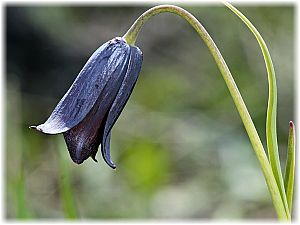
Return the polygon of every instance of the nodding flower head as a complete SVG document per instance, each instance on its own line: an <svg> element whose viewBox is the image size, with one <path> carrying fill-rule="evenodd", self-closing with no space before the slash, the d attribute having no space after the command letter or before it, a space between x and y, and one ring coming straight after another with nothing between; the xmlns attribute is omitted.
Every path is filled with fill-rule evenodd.
<svg viewBox="0 0 300 225"><path fill-rule="evenodd" d="M115 168L115 164L111 161L110 154L110 143L111 129L118 118L126 103L130 95L137 80L141 68L143 56L139 48L128 45L124 39L117 37L105 43L96 50L89 59L67 92L60 101L46 122L40 125L30 127L47 134L56 134L63 133L64 138L71 157L74 162L79 164L91 156L96 161L95 157L100 143L102 155L105 161L110 167Z"/></svg>

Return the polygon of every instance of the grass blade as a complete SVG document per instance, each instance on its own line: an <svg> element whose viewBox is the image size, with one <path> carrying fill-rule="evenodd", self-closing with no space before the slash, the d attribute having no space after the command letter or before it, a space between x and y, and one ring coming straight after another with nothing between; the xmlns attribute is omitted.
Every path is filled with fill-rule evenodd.
<svg viewBox="0 0 300 225"><path fill-rule="evenodd" d="M288 140L288 148L286 165L285 172L285 176L284 183L286 192L287 200L290 212L291 215L292 209L293 193L294 181L295 161L295 127L292 121L290 121L289 135Z"/></svg>
<svg viewBox="0 0 300 225"><path fill-rule="evenodd" d="M269 93L267 112L266 127L266 133L267 143L269 158L273 173L276 180L277 185L280 191L281 197L284 204L287 215L290 217L289 212L286 195L285 194L284 184L281 169L279 157L277 139L276 122L277 100L277 90L275 72L272 61L271 57L266 44L260 34L250 21L239 11L233 6L226 2L224 4L240 18L244 22L254 35L256 38L262 51L268 75Z"/></svg>

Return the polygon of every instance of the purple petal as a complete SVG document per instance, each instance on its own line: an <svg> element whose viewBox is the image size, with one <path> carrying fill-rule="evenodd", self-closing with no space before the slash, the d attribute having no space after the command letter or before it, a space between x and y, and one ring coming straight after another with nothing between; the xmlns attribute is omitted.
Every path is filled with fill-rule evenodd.
<svg viewBox="0 0 300 225"><path fill-rule="evenodd" d="M130 48L124 40L120 38L116 38L107 42L95 51L83 68L68 91L63 97L54 110L46 122L36 127L32 126L43 133L54 134L65 132L77 125L83 120L92 109L100 95L108 85L108 89L115 84L109 81L116 80L127 67L127 63L129 55ZM100 105L107 108L110 102L107 102L107 106ZM102 94L103 98L104 94Z"/></svg>
<svg viewBox="0 0 300 225"><path fill-rule="evenodd" d="M142 53L139 48L131 46L130 48L131 52L130 53L130 57L128 69L119 91L109 111L105 125L104 129L103 136L101 143L101 151L104 159L107 164L113 168L116 168L115 164L111 161L110 154L110 136L111 130L116 121L120 115L128 100L132 92L137 79L140 72L143 58Z"/></svg>
<svg viewBox="0 0 300 225"><path fill-rule="evenodd" d="M63 133L70 155L73 161L79 164L86 160L90 155L94 159L99 147L101 139L102 139L105 122L107 118L108 113L117 95L126 74L129 61L129 54L125 61L125 67L122 67L122 70L115 70L111 77L98 97L97 101L90 111L86 116L80 123L69 130Z"/></svg>

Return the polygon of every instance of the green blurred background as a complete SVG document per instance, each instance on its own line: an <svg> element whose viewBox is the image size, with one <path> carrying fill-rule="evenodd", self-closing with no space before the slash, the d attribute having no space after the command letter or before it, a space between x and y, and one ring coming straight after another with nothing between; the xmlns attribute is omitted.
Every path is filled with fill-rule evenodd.
<svg viewBox="0 0 300 225"><path fill-rule="evenodd" d="M36 125L45 121L59 100L69 87L88 58L101 44L114 37L123 35L138 16L151 6L81 5L5 5L6 47L6 176L6 218L38 218L133 219L233 219L276 218L268 190L243 125L219 71L203 41L185 21L171 14L161 14L151 19L144 27L136 43L145 54L141 74L133 93L121 116L113 129L111 148L112 159L117 165L117 169L112 171L97 154L98 164L89 159L81 165L73 164L61 135L44 135L28 129L28 125ZM267 77L261 52L255 38L241 21L225 7L219 4L207 5L180 5L197 17L206 28L216 43L229 66L265 146L265 118L267 102ZM283 168L285 164L289 120L294 119L294 87L295 9L293 5L263 5L246 7L242 5L238 8L250 19L260 32L268 45L276 69L278 89L278 139Z"/></svg>

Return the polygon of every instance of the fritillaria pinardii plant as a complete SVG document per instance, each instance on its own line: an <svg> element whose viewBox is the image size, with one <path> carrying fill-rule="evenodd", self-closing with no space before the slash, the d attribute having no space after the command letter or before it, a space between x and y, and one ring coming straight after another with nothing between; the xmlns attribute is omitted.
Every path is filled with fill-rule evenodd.
<svg viewBox="0 0 300 225"><path fill-rule="evenodd" d="M290 122L287 161L284 179L281 170L278 149L276 127L277 93L275 73L270 54L262 37L249 20L239 11L229 3L223 3L243 21L255 36L263 53L268 76L269 94L266 125L266 134L268 153L267 157L258 134L246 106L228 67L216 45L206 30L196 18L184 9L171 5L162 5L151 8L139 17L124 36L113 39L105 43L96 50L82 69L70 88L60 101L46 122L40 125L30 127L47 134L63 134L70 155L73 161L79 164L90 157L96 161L95 157L100 145L103 158L110 167L116 168L110 157L110 140L112 128L122 111L131 93L139 75L142 64L142 53L139 48L134 45L140 31L143 26L151 17L164 12L174 13L187 21L197 32L206 44L214 59L228 88L242 120L267 183L276 212L280 220L291 220L295 163L295 128L293 122Z"/></svg>

